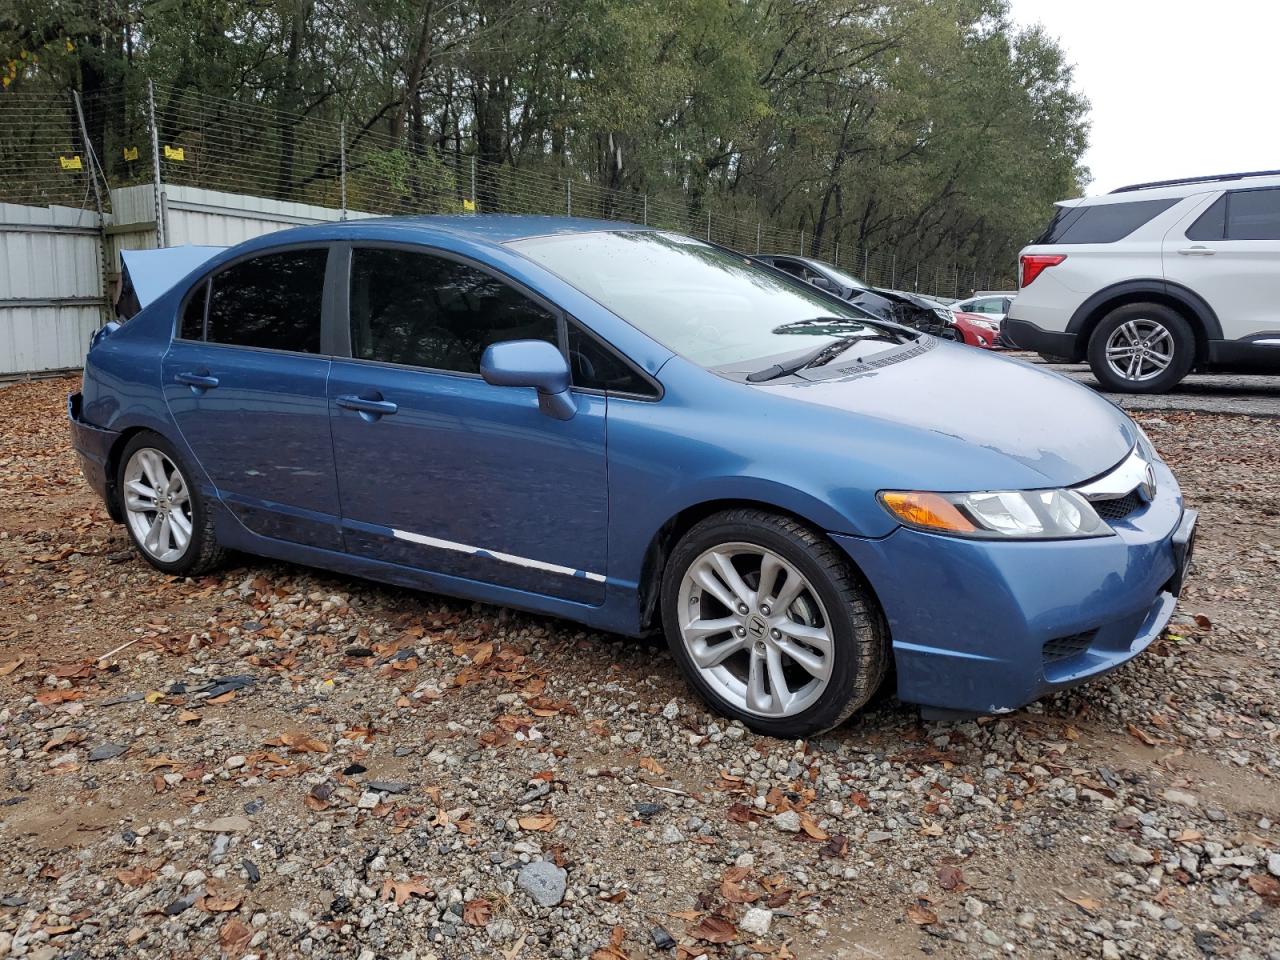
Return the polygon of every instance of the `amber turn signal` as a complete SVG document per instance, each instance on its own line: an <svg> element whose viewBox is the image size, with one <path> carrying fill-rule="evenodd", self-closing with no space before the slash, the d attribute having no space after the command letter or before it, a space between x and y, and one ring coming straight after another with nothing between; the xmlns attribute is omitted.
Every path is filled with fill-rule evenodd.
<svg viewBox="0 0 1280 960"><path fill-rule="evenodd" d="M885 491L880 494L881 501L889 511L904 523L917 528L932 529L954 533L970 533L979 529L944 497L936 493L920 492Z"/></svg>

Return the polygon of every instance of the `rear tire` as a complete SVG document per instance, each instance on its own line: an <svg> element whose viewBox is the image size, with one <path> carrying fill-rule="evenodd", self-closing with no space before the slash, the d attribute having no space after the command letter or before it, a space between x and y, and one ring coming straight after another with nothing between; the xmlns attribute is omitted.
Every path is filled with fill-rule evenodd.
<svg viewBox="0 0 1280 960"><path fill-rule="evenodd" d="M871 592L837 548L819 534L793 519L756 509L742 508L716 514L693 526L675 546L665 567L661 589L662 622L671 652L689 683L712 708L762 734L785 738L806 737L838 726L870 699L882 682L888 665L887 630Z"/></svg>
<svg viewBox="0 0 1280 960"><path fill-rule="evenodd" d="M1114 392L1151 394L1167 392L1183 379L1195 363L1195 336L1188 321L1174 310L1160 304L1140 302L1122 305L1106 315L1093 331L1088 344L1088 361L1094 375L1105 390Z"/></svg>
<svg viewBox="0 0 1280 960"><path fill-rule="evenodd" d="M157 570L176 576L197 576L214 568L224 559L225 551L217 542L212 517L203 494L194 482L194 472L172 444L156 432L142 431L130 438L118 460L116 484L125 527L136 551Z"/></svg>

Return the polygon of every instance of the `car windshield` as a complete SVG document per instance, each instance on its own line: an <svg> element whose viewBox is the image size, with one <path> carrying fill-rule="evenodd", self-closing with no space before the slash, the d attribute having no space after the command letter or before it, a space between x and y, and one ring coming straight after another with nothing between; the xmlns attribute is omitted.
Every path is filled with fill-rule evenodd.
<svg viewBox="0 0 1280 960"><path fill-rule="evenodd" d="M551 235L512 242L508 245L551 271L668 348L694 362L709 368L742 366L754 370L760 361L808 353L823 342L846 337L883 338L886 350L903 337L878 324L857 307L837 301L805 284L755 264L745 257L695 239L667 232L630 230Z"/></svg>

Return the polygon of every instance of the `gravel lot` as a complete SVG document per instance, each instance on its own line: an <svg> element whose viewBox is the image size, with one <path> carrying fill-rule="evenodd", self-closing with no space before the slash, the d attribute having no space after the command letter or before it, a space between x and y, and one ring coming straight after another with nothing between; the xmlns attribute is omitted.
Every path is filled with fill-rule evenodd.
<svg viewBox="0 0 1280 960"><path fill-rule="evenodd" d="M1260 417L1280 417L1280 375L1214 374L1190 374L1171 393L1158 395L1104 394L1129 411L1187 411ZM1012 355L1049 368L1096 389L1100 385L1087 364L1050 364L1043 361L1035 354L1015 351Z"/></svg>
<svg viewBox="0 0 1280 960"><path fill-rule="evenodd" d="M771 741L716 719L688 696L663 645L586 632L568 624L246 558L202 581L172 581L142 564L79 477L61 412L70 379L12 386L0 399L0 839L0 957L298 956L356 958L727 957L1280 957L1280 603L1280 425L1274 420L1177 412L1139 415L1203 516L1195 568L1174 627L1144 656L1103 681L998 719L928 724L888 695L835 733L806 743Z"/></svg>

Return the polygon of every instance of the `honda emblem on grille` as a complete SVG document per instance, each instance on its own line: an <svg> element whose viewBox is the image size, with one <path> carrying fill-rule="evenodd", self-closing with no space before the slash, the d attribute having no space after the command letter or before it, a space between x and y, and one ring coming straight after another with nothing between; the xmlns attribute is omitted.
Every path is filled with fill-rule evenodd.
<svg viewBox="0 0 1280 960"><path fill-rule="evenodd" d="M1147 463L1145 469L1143 479L1137 489L1138 494L1145 502L1149 503L1153 501L1157 491L1157 482L1153 464Z"/></svg>

